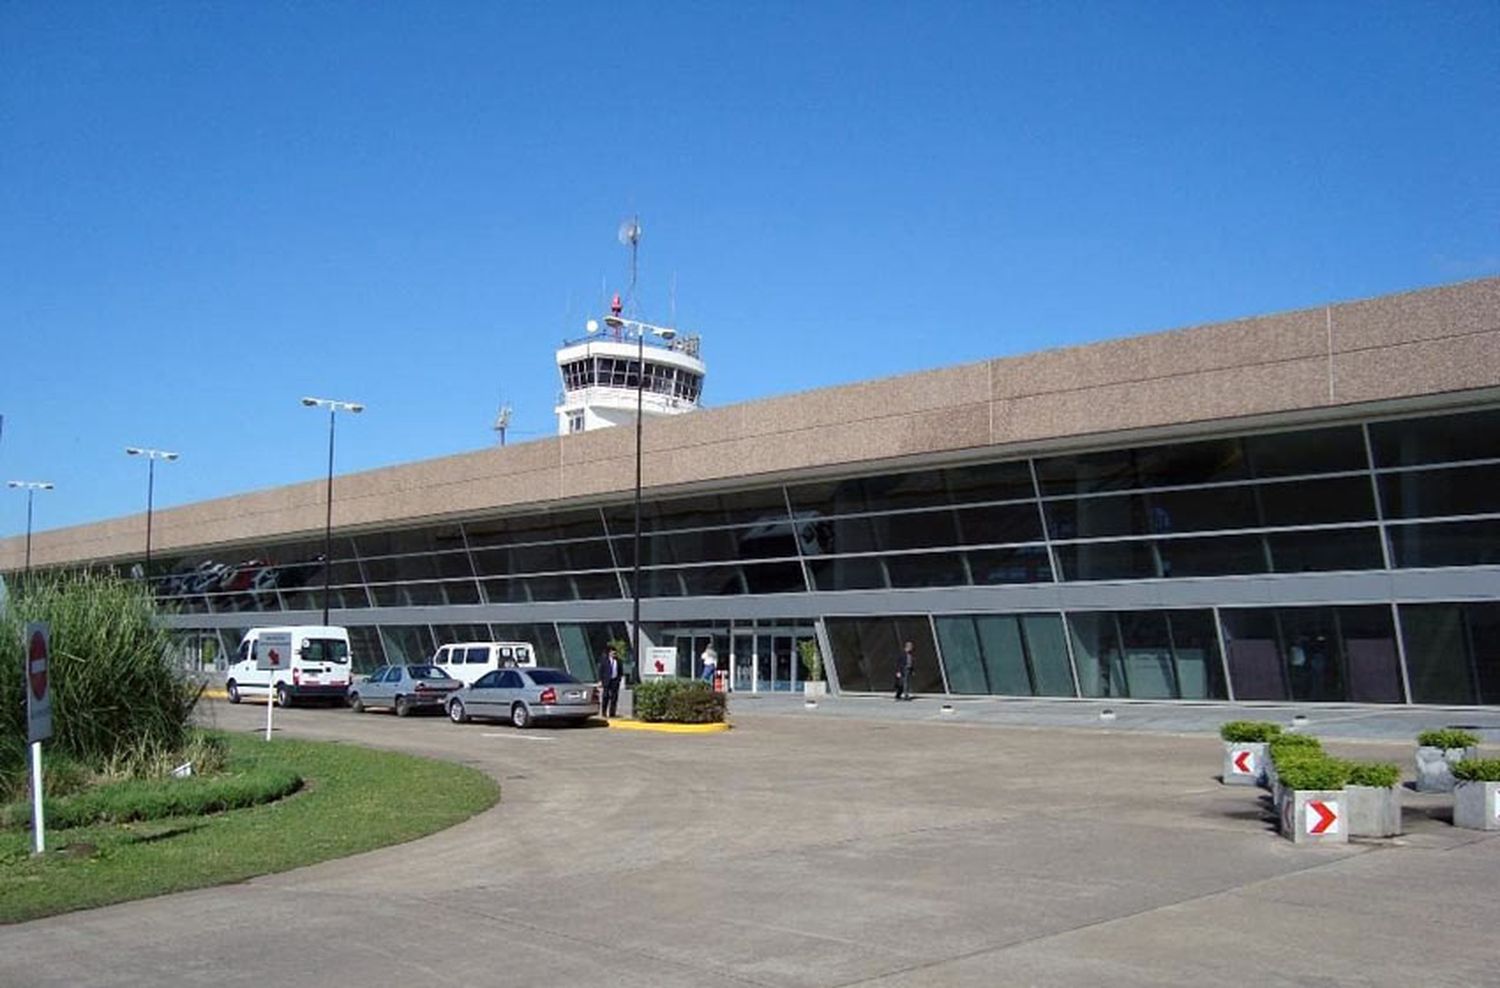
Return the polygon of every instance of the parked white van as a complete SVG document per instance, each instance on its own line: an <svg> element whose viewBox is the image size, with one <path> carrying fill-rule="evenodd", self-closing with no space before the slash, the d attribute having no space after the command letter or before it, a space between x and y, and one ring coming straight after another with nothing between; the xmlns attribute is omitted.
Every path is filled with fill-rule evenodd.
<svg viewBox="0 0 1500 988"><path fill-rule="evenodd" d="M431 663L452 677L468 684L472 684L487 672L504 667L535 667L537 663L535 650L528 642L467 642L449 644L439 647Z"/></svg>
<svg viewBox="0 0 1500 988"><path fill-rule="evenodd" d="M274 695L277 706L286 707L299 699L318 698L341 700L346 696L351 670L349 638L345 628L330 626L255 627L246 632L227 674L226 689L230 703L238 703L242 697ZM277 670L257 668L274 652Z"/></svg>

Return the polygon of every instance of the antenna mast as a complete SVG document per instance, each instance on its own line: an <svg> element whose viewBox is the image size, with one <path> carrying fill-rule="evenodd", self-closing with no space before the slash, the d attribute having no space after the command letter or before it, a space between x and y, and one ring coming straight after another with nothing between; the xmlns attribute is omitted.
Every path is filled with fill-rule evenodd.
<svg viewBox="0 0 1500 988"><path fill-rule="evenodd" d="M638 245L642 234L642 230L638 216L632 216L621 224L618 234L620 244L630 247L630 279L627 297L627 306L632 316L638 316L636 303L637 266Z"/></svg>

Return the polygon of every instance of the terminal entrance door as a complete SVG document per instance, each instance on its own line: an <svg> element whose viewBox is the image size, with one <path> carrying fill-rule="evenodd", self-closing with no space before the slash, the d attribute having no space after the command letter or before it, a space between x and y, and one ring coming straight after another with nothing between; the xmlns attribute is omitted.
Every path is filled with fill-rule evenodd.
<svg viewBox="0 0 1500 988"><path fill-rule="evenodd" d="M711 642L717 654L717 670L727 672L731 690L747 692L799 692L804 675L797 646L798 640L814 637L811 625L755 626L746 624L723 628L684 627L663 629L662 641L673 644L677 653L677 676L683 678L700 676L702 671L701 654Z"/></svg>

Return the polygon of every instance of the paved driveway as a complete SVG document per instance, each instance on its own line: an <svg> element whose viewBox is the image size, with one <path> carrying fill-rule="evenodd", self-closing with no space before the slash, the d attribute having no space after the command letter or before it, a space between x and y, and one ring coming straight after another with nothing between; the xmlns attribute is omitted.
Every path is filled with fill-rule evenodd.
<svg viewBox="0 0 1500 988"><path fill-rule="evenodd" d="M1268 831L1254 790L1219 786L1217 739L1097 728L1014 728L889 712L870 700L866 715L823 716L788 705L738 715L734 732L698 737L591 729L517 732L505 727L354 715L338 709L276 712L284 736L346 739L473 764L502 781L503 802L474 820L411 845L223 887L0 929L0 986L165 985L603 985L654 986L1198 985L1209 983L1468 986L1500 983L1494 956L1500 838L1453 830L1442 818L1444 801L1427 797L1408 809L1408 837L1339 849L1294 847ZM263 708L209 705L220 727L249 730L263 723ZM1352 741L1331 746L1338 752L1408 760L1411 746Z"/></svg>

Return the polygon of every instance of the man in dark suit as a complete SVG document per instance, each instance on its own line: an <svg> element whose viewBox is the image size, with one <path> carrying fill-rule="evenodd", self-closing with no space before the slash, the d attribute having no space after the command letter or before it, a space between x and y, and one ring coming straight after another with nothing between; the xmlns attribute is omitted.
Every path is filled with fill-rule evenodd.
<svg viewBox="0 0 1500 988"><path fill-rule="evenodd" d="M601 688L601 715L607 718L617 717L620 684L623 674L623 668L614 647L609 647L605 656L600 662L599 673Z"/></svg>

